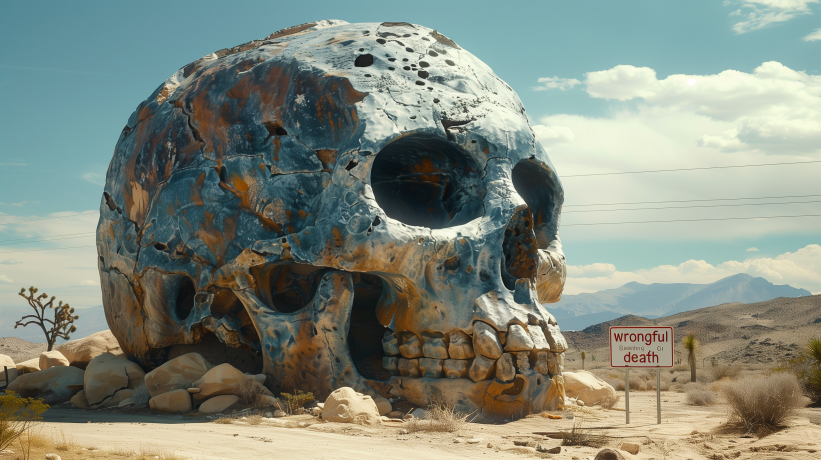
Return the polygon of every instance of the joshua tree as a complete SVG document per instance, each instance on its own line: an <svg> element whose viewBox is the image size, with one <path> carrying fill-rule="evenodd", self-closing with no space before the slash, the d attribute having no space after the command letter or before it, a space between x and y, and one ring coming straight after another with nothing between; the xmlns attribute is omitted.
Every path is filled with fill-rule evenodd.
<svg viewBox="0 0 821 460"><path fill-rule="evenodd" d="M48 347L48 351L51 351L57 338L62 338L69 341L69 334L76 331L76 327L72 323L80 317L74 314L74 309L60 301L55 308L53 304L55 297L53 296L45 303L42 301L48 298L47 294L43 293L36 297L38 289L34 287L30 287L27 294L25 288L21 288L19 295L27 300L28 304L34 309L35 314L25 316L15 323L15 329L19 326L24 327L31 324L39 325L46 337ZM46 309L54 309L54 319L52 320L45 317L45 313Z"/></svg>
<svg viewBox="0 0 821 460"><path fill-rule="evenodd" d="M696 382L696 354L697 342L695 338L694 334L687 334L683 339L683 345L685 349L688 353L688 363L690 367L691 373L691 382Z"/></svg>
<svg viewBox="0 0 821 460"><path fill-rule="evenodd" d="M584 351L581 352L582 366L583 371L584 369L584 364L586 357L586 355Z"/></svg>
<svg viewBox="0 0 821 460"><path fill-rule="evenodd" d="M814 391L816 398L821 397L821 339L812 339L807 345L806 352L812 362L807 374L807 381L811 389Z"/></svg>

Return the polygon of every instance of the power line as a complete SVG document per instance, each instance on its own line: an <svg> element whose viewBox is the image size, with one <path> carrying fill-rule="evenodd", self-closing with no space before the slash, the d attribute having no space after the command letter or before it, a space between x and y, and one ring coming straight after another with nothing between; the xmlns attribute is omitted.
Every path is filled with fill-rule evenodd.
<svg viewBox="0 0 821 460"><path fill-rule="evenodd" d="M0 223L0 226L32 222L55 219L76 217L86 215L99 214L99 211L92 211L90 212L79 213L73 215L48 217L29 220L24 221L8 222Z"/></svg>
<svg viewBox="0 0 821 460"><path fill-rule="evenodd" d="M569 224L562 224L561 227L576 226L609 225L632 224L657 223L682 222L715 221L738 220L761 219L784 218L817 217L821 217L821 214L808 214L804 215L767 216L738 217L716 218L690 219L661 220L649 221L610 222L585 223Z"/></svg>
<svg viewBox="0 0 821 460"><path fill-rule="evenodd" d="M809 161L786 162L759 164L733 165L723 166L700 167L690 168L665 169L653 170L630 171L620 172L594 173L585 174L567 175L560 176L560 179L579 177L601 176L610 175L640 174L647 173L670 172L689 171L738 168L772 166L789 165L804 164L821 163L821 160L811 160Z"/></svg>
<svg viewBox="0 0 821 460"><path fill-rule="evenodd" d="M10 251L0 252L0 254L18 253L25 252L30 252L51 251L71 249L86 248L97 247L95 246L81 246L79 247L68 247L62 248L42 249L26 250Z"/></svg>
<svg viewBox="0 0 821 460"><path fill-rule="evenodd" d="M47 241L77 238L81 236L73 236L76 235L83 235L83 236L96 234L96 232L80 232L82 233L65 234L49 236L9 240L0 240L0 245L7 244L24 244L29 241L34 240L45 242ZM72 237L70 238L62 238L64 237Z"/></svg>
<svg viewBox="0 0 821 460"><path fill-rule="evenodd" d="M563 214L570 213L608 212L623 211L648 210L684 209L699 208L731 207L748 206L779 205L788 204L817 203L821 202L821 200L813 200L809 201L797 201L768 203L754 203L732 204L705 205L683 206L653 207L628 208L584 210L572 210L563 212Z"/></svg>
<svg viewBox="0 0 821 460"><path fill-rule="evenodd" d="M821 197L821 194L812 194L810 195L794 195L782 196L760 197L734 198L697 199L685 200L650 201L636 202L599 203L591 204L577 204L563 205L563 208L572 207L602 206L619 205L646 204L678 203L701 202L724 201L729 201L763 199L803 198L810 197Z"/></svg>

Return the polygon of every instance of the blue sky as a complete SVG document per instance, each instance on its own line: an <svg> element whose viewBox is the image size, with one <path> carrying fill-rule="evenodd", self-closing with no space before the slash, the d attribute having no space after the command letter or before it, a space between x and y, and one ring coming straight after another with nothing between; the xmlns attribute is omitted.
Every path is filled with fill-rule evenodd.
<svg viewBox="0 0 821 460"><path fill-rule="evenodd" d="M668 1L536 1L492 2L274 2L6 2L0 20L0 223L97 211L105 173L120 131L136 106L178 68L216 50L260 38L282 28L319 19L340 19L350 22L407 21L437 29L486 62L523 100L535 129L562 176L602 172L821 160L821 4L816 0ZM609 212L564 213L562 235L570 267L567 293L597 290L631 282L709 282L740 271L821 293L821 217L630 225L571 226L580 223L781 215L821 214L818 202L790 205ZM0 226L0 306L19 304L18 288L34 284L81 307L100 304L92 236L97 216L87 215ZM577 204L779 196L821 195L821 164L728 170L565 178L566 204ZM42 241L55 235L70 235L68 239ZM50 252L33 250L78 247Z"/></svg>

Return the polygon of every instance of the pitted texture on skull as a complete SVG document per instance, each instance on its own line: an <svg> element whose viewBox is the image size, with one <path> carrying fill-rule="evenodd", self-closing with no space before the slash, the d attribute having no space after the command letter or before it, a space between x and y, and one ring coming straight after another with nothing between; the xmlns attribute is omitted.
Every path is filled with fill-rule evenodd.
<svg viewBox="0 0 821 460"><path fill-rule="evenodd" d="M97 237L105 309L110 327L131 357L147 367L164 362L169 347L217 341L261 355L273 390L305 389L323 397L340 386L424 404L437 399L497 420L541 409L567 343L542 303L558 301L565 279L565 261L557 231L564 192L551 162L535 138L518 96L483 63L439 32L407 23L348 24L341 21L320 21L280 31L261 40L218 51L180 69L138 107L121 133L107 176Z"/></svg>

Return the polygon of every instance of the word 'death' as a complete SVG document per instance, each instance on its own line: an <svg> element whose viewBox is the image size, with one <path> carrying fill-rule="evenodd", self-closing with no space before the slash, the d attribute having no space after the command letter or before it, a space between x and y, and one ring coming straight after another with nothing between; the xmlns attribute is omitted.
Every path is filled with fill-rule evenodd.
<svg viewBox="0 0 821 460"><path fill-rule="evenodd" d="M669 327L610 327L610 353L611 367L672 367L674 354L673 347L673 329Z"/></svg>

